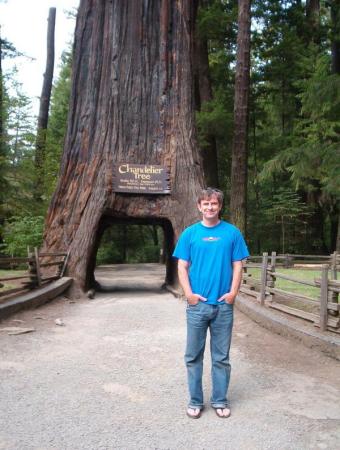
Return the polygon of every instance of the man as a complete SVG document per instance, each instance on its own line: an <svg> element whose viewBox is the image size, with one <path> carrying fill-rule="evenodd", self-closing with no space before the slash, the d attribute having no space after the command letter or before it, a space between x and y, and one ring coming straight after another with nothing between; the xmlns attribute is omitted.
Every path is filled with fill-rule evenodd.
<svg viewBox="0 0 340 450"><path fill-rule="evenodd" d="M228 418L231 412L227 399L227 394L230 376L229 353L233 321L233 304L239 290L242 276L242 260L249 256L248 250L242 235L236 227L220 219L220 213L223 201L223 193L217 189L207 188L201 192L197 202L198 209L202 215L202 221L194 224L185 229L179 239L173 255L178 259L178 272L179 280L187 300L187 340L185 356L187 371L190 400L187 409L187 415L191 418L198 419L204 406L202 385L203 361L207 331L208 327L210 332L210 343L212 366L211 374L212 382L211 404L219 418Z"/></svg>

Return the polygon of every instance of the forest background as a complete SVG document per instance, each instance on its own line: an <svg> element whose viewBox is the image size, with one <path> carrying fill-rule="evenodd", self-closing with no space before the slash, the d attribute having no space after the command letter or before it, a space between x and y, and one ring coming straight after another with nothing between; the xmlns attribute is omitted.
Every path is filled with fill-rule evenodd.
<svg viewBox="0 0 340 450"><path fill-rule="evenodd" d="M257 0L251 2L251 47L247 147L247 172L246 237L252 254L275 250L279 253L327 254L340 249L339 223L340 173L340 1L307 1ZM42 168L36 168L36 120L31 113L32 100L23 94L14 69L9 72L0 69L0 254L20 256L25 255L28 247L39 246L42 239L44 218L57 181L67 122L72 66L72 46L63 53L60 73L53 86ZM231 167L234 130L239 126L234 117L235 79L237 50L238 2L234 0L201 0L197 17L197 40L205 45L208 51L211 99L197 105L196 121L201 151L208 159L212 140L216 146L217 156L218 183L226 197L222 216L228 220L230 211ZM115 225L105 231L97 257L97 263L150 262L159 260L163 239L161 229L155 226ZM15 58L21 53L5 37L0 36L1 62L6 58Z"/></svg>

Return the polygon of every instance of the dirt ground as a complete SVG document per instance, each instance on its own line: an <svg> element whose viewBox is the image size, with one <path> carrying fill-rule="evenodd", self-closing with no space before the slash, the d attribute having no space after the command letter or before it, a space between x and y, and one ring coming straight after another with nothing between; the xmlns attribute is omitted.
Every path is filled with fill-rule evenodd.
<svg viewBox="0 0 340 450"><path fill-rule="evenodd" d="M229 398L233 415L227 420L218 419L209 406L210 376L209 345L206 350L204 382L207 407L199 420L188 419L185 414L187 396L186 377L183 359L185 340L185 303L160 288L164 278L163 267L156 264L103 267L96 274L105 289L92 300L85 298L76 301L63 297L35 310L24 311L0 323L0 330L6 327L34 327L34 332L13 336L4 331L0 331L0 449L12 450L143 449L238 449L242 450L273 449L340 449L340 363L295 341L274 334L260 327L235 309L235 322L231 355L232 375ZM60 319L64 325L56 325L55 319Z"/></svg>

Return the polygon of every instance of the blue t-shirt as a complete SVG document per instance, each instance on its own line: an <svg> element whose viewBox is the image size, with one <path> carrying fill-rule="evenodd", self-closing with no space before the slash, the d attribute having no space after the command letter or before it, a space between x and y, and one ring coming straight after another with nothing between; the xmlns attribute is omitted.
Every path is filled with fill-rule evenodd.
<svg viewBox="0 0 340 450"><path fill-rule="evenodd" d="M185 229L178 240L173 256L189 262L189 280L193 293L198 294L208 299L206 303L211 304L218 304L217 300L223 295L230 291L232 279L232 262L239 261L249 256L249 252L240 230L231 224L221 220L215 227L207 227L200 222L192 225Z"/></svg>

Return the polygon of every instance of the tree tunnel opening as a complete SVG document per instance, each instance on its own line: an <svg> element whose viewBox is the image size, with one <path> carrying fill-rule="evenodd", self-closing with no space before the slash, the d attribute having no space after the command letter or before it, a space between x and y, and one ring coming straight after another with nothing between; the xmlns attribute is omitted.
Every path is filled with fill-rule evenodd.
<svg viewBox="0 0 340 450"><path fill-rule="evenodd" d="M136 284L123 273L127 268L138 276L150 280L162 280L159 286L173 285L176 279L176 264L172 256L174 244L174 231L170 221L163 218L119 218L107 216L102 218L99 224L95 244L88 267L87 285L98 290L113 291L121 289L129 290L129 286L133 288Z"/></svg>

